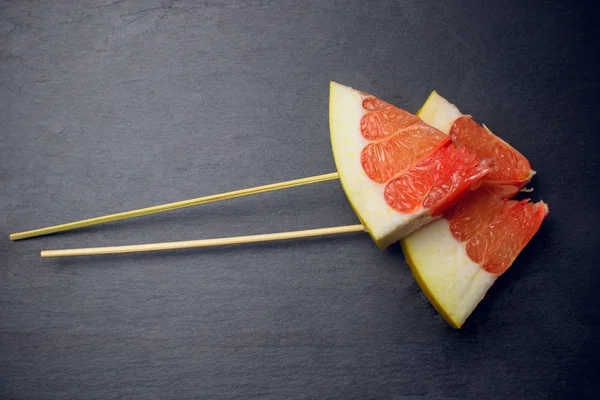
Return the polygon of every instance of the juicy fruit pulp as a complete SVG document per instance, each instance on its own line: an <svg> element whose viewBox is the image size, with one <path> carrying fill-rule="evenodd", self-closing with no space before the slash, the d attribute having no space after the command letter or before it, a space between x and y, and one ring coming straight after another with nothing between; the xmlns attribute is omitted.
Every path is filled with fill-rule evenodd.
<svg viewBox="0 0 600 400"><path fill-rule="evenodd" d="M467 149L453 145L449 136L425 123L418 117L371 95L331 81L330 104L330 128L333 154L342 185L352 207L378 246L384 248L440 216L446 208L491 170L489 163L483 163Z"/></svg>
<svg viewBox="0 0 600 400"><path fill-rule="evenodd" d="M365 113L360 120L360 128L362 136L371 142L361 151L361 163L367 175L374 181L378 183L385 183L399 173L406 170L421 160L431 155L439 148L450 141L446 135L422 122L418 117L373 97L366 97L362 103Z"/></svg>
<svg viewBox="0 0 600 400"><path fill-rule="evenodd" d="M361 103L366 112L361 119L360 127L362 136L371 142L361 151L361 164L368 177L377 183L386 184L384 195L386 202L397 211L403 213L413 213L421 207L434 209L432 215L439 215L441 211L435 209L443 206L446 201L468 189L490 171L489 164L480 165L478 157L462 148L458 149L450 144L450 138L438 130L426 124L418 117L374 97L368 95Z"/></svg>
<svg viewBox="0 0 600 400"><path fill-rule="evenodd" d="M543 202L531 203L529 199L519 201L515 200L509 200L511 190L504 187L495 188L487 186L483 186L477 190L470 193L459 203L443 216L449 221L450 230L454 238L465 244L467 254L471 260L480 265L488 272L499 275L505 272L538 230L543 220L548 213L548 207Z"/></svg>
<svg viewBox="0 0 600 400"><path fill-rule="evenodd" d="M495 169L484 178L483 182L491 184L499 184L504 185L509 184L521 187L530 181L535 172L531 168L527 159L518 151L499 137L493 134L488 128L477 123L468 115L463 115L457 107L441 96L437 92L433 91L417 114L424 122L437 128L441 131L449 135L454 145L461 145L472 151L481 159L494 159Z"/></svg>
<svg viewBox="0 0 600 400"><path fill-rule="evenodd" d="M454 200L476 183L491 170L488 162L481 163L477 157L463 148L458 148L452 145L448 145L412 167L388 183L384 191L386 202L393 208L402 213L411 213L422 207L430 209L433 216L440 215L444 209L450 206Z"/></svg>
<svg viewBox="0 0 600 400"><path fill-rule="evenodd" d="M457 144L463 145L475 152L480 158L490 158L495 160L495 170L491 172L485 178L486 182L492 183L524 185L530 180L533 174L529 162L522 154L495 135L489 130L475 122L468 116L462 116L454 121L450 131L450 136L453 142Z"/></svg>

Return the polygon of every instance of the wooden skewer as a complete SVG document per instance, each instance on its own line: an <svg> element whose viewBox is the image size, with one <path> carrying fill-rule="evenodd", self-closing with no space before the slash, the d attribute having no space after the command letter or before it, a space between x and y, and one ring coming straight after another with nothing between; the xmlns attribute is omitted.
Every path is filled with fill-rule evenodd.
<svg viewBox="0 0 600 400"><path fill-rule="evenodd" d="M82 256L116 254L138 252L144 252L168 250L239 244L263 242L320 236L331 235L355 232L365 232L365 227L359 224L353 225L287 232L221 238L197 240L159 243L105 247L55 250L47 250L41 251L41 258L55 257Z"/></svg>
<svg viewBox="0 0 600 400"><path fill-rule="evenodd" d="M37 229L16 233L10 234L10 240L18 240L40 236L68 230L120 220L142 216L166 211L214 202L245 196L304 185L338 179L340 174L335 172L326 174L288 181L250 188L181 201L134 210L107 215L63 224Z"/></svg>

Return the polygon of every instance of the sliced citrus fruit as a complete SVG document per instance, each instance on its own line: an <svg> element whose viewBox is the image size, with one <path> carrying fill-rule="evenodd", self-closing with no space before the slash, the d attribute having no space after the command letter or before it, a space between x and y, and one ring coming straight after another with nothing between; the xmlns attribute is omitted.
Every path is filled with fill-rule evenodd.
<svg viewBox="0 0 600 400"><path fill-rule="evenodd" d="M388 205L402 213L408 214L416 211L422 207L430 209L433 216L441 215L445 209L449 207L473 185L489 172L490 168L485 166L492 164L486 161L482 163L475 155L464 148L449 145L438 150L432 155L410 168L387 183L384 190L384 197Z"/></svg>
<svg viewBox="0 0 600 400"><path fill-rule="evenodd" d="M533 175L527 160L515 149L467 116L462 115L456 107L434 91L417 114L426 122L449 134L454 144L472 150L480 157L493 160L495 167L494 171L484 177L480 187L463 195L459 202L444 212L444 216L403 239L401 243L406 260L425 295L451 326L459 329L498 277L510 267L518 255L535 234L548 213L548 207L544 202L532 203L528 200L510 200Z"/></svg>
<svg viewBox="0 0 600 400"><path fill-rule="evenodd" d="M519 152L500 138L492 133L486 126L482 126L477 123L469 116L462 116L455 120L450 131L450 136L453 142L465 146L483 158L493 158L496 163L495 170L485 177L486 183L503 184L513 184L517 186L522 186L530 181L535 172L531 168L528 160Z"/></svg>
<svg viewBox="0 0 600 400"><path fill-rule="evenodd" d="M474 152L482 159L492 158L495 162L495 169L484 178L484 182L490 184L510 184L521 187L530 181L534 173L527 159L518 151L493 133L484 125L480 125L467 115L463 115L456 106L441 96L437 92L433 91L417 114L424 122L435 127L450 136L453 143L466 146L470 150Z"/></svg>
<svg viewBox="0 0 600 400"><path fill-rule="evenodd" d="M331 81L330 88L330 129L333 154L342 186L352 207L378 246L384 248L440 216L445 209L452 204L471 186L478 183L493 168L489 162L482 161L470 150L452 144L449 136L424 122L418 117L371 95Z"/></svg>
<svg viewBox="0 0 600 400"><path fill-rule="evenodd" d="M469 193L457 204L445 213L444 217L431 223L403 239L401 243L406 260L418 283L428 299L452 327L460 328L499 276L510 267L518 255L535 234L548 213L548 207L544 202L532 203L528 200L517 201L507 199L518 189L513 186L501 186L497 188L485 185Z"/></svg>

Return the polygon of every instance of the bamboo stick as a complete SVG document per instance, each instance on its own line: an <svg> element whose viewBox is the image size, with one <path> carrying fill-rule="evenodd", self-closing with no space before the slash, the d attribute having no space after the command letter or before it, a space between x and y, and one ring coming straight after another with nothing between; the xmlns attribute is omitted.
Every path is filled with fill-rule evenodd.
<svg viewBox="0 0 600 400"><path fill-rule="evenodd" d="M118 246L73 249L51 250L45 250L41 252L41 257L45 258L54 257L84 256L95 255L120 254L125 253L158 251L180 249L205 247L264 242L284 240L310 237L331 235L356 232L364 232L365 228L362 224L344 226L276 233L220 238L184 241Z"/></svg>
<svg viewBox="0 0 600 400"><path fill-rule="evenodd" d="M331 180L338 179L340 174L336 172L326 174L288 181L250 188L181 201L134 210L107 215L48 227L10 234L10 240L18 240L40 236L105 223L157 213L187 207L210 203L229 199L272 191Z"/></svg>

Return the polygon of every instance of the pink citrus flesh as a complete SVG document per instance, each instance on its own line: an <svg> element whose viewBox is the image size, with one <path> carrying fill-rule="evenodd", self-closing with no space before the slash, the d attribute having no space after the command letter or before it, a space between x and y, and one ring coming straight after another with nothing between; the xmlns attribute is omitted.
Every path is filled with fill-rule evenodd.
<svg viewBox="0 0 600 400"><path fill-rule="evenodd" d="M543 201L532 203L529 199L517 201L509 199L518 190L512 186L499 186L495 188L488 185L484 185L478 189L466 194L461 201L447 211L444 216L449 222L450 230L454 238L465 243L467 254L471 260L479 264L488 272L499 275L505 272L512 264L518 255L539 229L542 222L549 212L548 207Z"/></svg>
<svg viewBox="0 0 600 400"><path fill-rule="evenodd" d="M482 159L493 159L495 163L495 170L491 172L485 177L484 181L489 183L502 184L509 184L521 187L529 182L534 173L531 168L529 161L518 151L493 133L473 120L470 116L462 116L454 121L449 134L452 140L455 144L464 146L475 153Z"/></svg>
<svg viewBox="0 0 600 400"><path fill-rule="evenodd" d="M386 203L400 213L410 214L421 208L431 209L434 216L439 215L473 185L477 183L493 169L492 164L488 161L482 162L476 154L464 146L456 146L451 143L451 138L437 129L426 124L417 116L367 94L361 105L365 112L360 121L361 135L370 142L362 150L360 159L363 169L369 178L375 182L385 184L384 195Z"/></svg>

